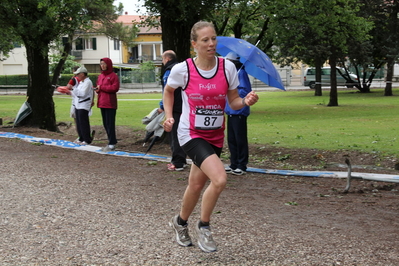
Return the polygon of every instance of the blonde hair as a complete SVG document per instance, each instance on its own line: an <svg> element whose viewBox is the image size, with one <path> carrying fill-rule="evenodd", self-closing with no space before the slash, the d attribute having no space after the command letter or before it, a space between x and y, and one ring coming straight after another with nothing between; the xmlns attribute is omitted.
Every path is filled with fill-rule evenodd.
<svg viewBox="0 0 399 266"><path fill-rule="evenodd" d="M197 32L199 30L203 28L210 27L214 29L215 30L213 23L205 21L198 21L198 22L194 24L191 30L191 37L190 35L191 40L196 42L198 37Z"/></svg>

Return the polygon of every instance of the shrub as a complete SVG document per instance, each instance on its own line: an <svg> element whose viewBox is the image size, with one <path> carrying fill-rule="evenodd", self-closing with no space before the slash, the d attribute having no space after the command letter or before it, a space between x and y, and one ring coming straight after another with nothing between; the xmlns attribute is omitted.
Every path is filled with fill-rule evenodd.
<svg viewBox="0 0 399 266"><path fill-rule="evenodd" d="M27 85L28 83L28 75L0 75L0 85Z"/></svg>

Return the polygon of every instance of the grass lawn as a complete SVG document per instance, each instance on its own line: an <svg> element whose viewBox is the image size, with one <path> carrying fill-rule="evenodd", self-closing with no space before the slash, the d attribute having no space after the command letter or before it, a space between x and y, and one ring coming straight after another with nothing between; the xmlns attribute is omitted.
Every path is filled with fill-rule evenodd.
<svg viewBox="0 0 399 266"><path fill-rule="evenodd" d="M273 145L291 148L312 148L326 150L336 150L340 149L359 150L370 152L388 153L399 157L399 143L396 135L399 129L398 118L399 111L398 102L399 89L393 89L394 96L384 97L382 89L373 89L372 93L364 94L357 93L356 90L347 90L339 91L338 99L339 107L326 107L329 100L329 91L323 91L323 96L315 97L313 90L301 91L288 91L258 92L260 99L258 103L251 108L251 114L248 119L248 134L250 143ZM153 109L157 107L161 97L161 93L152 93L148 94L118 94L117 125L129 126L133 129L145 129L140 120ZM25 96L17 95L0 95L0 117L3 118L3 123L12 122L21 105L25 100ZM73 121L69 116L71 101L69 96L61 95L54 95L56 110L57 121ZM90 119L92 125L101 125L101 116L98 108L94 107L94 112Z"/></svg>

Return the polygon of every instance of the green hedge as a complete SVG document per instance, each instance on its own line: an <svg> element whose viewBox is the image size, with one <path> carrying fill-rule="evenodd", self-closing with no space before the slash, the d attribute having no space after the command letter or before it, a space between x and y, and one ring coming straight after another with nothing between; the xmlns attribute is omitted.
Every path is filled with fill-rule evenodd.
<svg viewBox="0 0 399 266"><path fill-rule="evenodd" d="M27 85L28 83L28 75L0 75L0 85Z"/></svg>
<svg viewBox="0 0 399 266"><path fill-rule="evenodd" d="M118 76L121 76L121 83L146 83L157 82L159 78L156 74L154 70L145 70L145 71L138 69L129 69L128 71L124 70L125 71L118 71ZM0 85L28 85L28 75L0 75ZM62 74L58 81L58 85L65 86L69 81L74 74ZM96 82L100 73L89 73L88 76L93 83L94 86L96 86ZM50 80L52 77L50 75Z"/></svg>
<svg viewBox="0 0 399 266"><path fill-rule="evenodd" d="M0 75L0 85L28 85L28 75ZM64 74L59 78L58 82L58 86L59 85L65 86L69 81L73 75L74 74ZM89 73L89 77L93 83L94 86L97 80L97 79L100 74L98 73ZM52 76L50 76L51 80Z"/></svg>
<svg viewBox="0 0 399 266"><path fill-rule="evenodd" d="M68 75L69 74L63 74L60 79L59 77L58 84L58 85L65 86L69 81L72 77L73 76L72 74ZM97 73L89 73L88 76L93 83L93 86L96 86L96 84L98 77L101 74Z"/></svg>

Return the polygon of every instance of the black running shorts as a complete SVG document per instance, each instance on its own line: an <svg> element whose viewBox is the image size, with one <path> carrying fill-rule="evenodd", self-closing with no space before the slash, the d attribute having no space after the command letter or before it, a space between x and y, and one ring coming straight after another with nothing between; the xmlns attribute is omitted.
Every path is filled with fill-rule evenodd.
<svg viewBox="0 0 399 266"><path fill-rule="evenodd" d="M222 150L222 148L217 147L209 143L205 140L200 138L196 138L189 141L184 145L183 144L182 148L192 161L197 167L200 167L202 163L205 159L211 155L215 154L219 157L220 157Z"/></svg>

